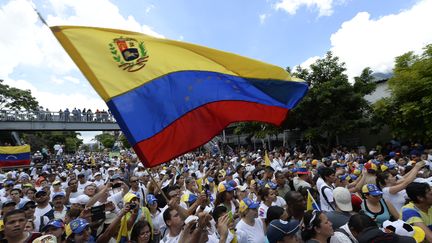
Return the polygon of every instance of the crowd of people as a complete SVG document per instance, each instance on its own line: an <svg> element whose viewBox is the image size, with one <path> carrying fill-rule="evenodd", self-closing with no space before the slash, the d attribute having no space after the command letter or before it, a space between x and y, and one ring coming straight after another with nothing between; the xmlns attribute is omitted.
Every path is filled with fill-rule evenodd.
<svg viewBox="0 0 432 243"><path fill-rule="evenodd" d="M404 147L392 146L369 150L337 147L326 156L318 158L311 147L278 148L268 152L263 150L251 151L241 148L236 149L228 155L212 155L207 152L197 151L186 154L167 163L153 168L145 168L132 151L121 151L120 156L111 156L107 153L90 153L80 152L72 155L62 154L62 160L55 160L40 167L12 170L0 173L0 199L1 203L0 242L107 242L162 243L187 242L252 243L305 242L309 243L386 242L432 242L432 176L430 172L432 164L432 149L418 144Z"/></svg>
<svg viewBox="0 0 432 243"><path fill-rule="evenodd" d="M65 110L61 109L57 112L51 111L47 108L39 107L38 109L31 111L7 110L0 110L0 120L7 120L11 121L18 120L22 121L27 120L52 121L77 122L115 122L115 120L110 111L102 109L103 110L96 109L94 112L90 109L83 108L82 110L76 108L72 109L66 108Z"/></svg>

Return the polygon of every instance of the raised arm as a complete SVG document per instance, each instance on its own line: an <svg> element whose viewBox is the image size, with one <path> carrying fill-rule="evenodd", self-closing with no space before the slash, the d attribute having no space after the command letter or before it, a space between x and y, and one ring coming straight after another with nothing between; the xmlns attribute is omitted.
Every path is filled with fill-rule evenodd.
<svg viewBox="0 0 432 243"><path fill-rule="evenodd" d="M113 221L108 227L103 234L100 235L97 239L96 243L105 243L109 241L115 234L117 231L117 227L121 224L119 224L123 216L126 215L127 212L129 212L129 207L127 206L125 206L117 215L115 219Z"/></svg>
<svg viewBox="0 0 432 243"><path fill-rule="evenodd" d="M86 205L86 207L91 207L101 198L102 198L105 193L110 189L112 185L111 182L110 182L103 186L101 190L92 197L91 197Z"/></svg>
<svg viewBox="0 0 432 243"><path fill-rule="evenodd" d="M389 191L391 194L395 194L402 190L406 188L406 186L412 182L413 182L421 168L426 165L424 161L419 161L421 162L416 163L412 170L407 174L404 178L402 182L390 187L389 190Z"/></svg>

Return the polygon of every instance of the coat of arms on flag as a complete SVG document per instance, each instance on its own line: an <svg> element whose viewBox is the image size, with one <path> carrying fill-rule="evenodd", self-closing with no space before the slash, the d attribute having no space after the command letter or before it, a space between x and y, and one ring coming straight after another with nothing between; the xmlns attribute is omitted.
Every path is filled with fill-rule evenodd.
<svg viewBox="0 0 432 243"><path fill-rule="evenodd" d="M123 37L119 37L114 39L112 43L109 44L109 48L113 57L114 61L118 63L118 67L129 72L134 72L139 70L143 68L148 60L149 57L143 41L139 42L136 39L132 38Z"/></svg>

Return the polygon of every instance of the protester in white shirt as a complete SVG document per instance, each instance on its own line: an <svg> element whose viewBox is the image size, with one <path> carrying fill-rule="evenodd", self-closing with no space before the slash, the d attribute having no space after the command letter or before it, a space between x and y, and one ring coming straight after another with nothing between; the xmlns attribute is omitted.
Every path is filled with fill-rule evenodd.
<svg viewBox="0 0 432 243"><path fill-rule="evenodd" d="M321 167L319 172L321 177L324 181L324 184L319 188L320 202L321 210L324 211L333 211L335 208L333 194L333 188L334 190L333 183L334 183L336 179L335 172L332 168L324 167L322 169Z"/></svg>
<svg viewBox="0 0 432 243"><path fill-rule="evenodd" d="M236 224L236 229L239 234L238 241L240 243L261 243L265 241L264 224L262 220L258 218L258 212L257 208L259 207L259 203L253 202L250 198L245 198L239 202L239 210L241 215L241 219L237 225Z"/></svg>

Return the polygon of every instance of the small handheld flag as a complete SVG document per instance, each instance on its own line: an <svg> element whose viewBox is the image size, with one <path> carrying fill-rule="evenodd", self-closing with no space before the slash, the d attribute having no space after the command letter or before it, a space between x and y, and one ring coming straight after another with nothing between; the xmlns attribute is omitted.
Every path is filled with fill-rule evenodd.
<svg viewBox="0 0 432 243"><path fill-rule="evenodd" d="M265 151L264 159L265 163L265 166L271 166L271 162L269 156L268 157L268 153L269 152Z"/></svg>
<svg viewBox="0 0 432 243"><path fill-rule="evenodd" d="M308 194L307 201L307 207L306 209L307 211L312 210L316 210L321 211L318 205L312 196L309 190L307 190Z"/></svg>

